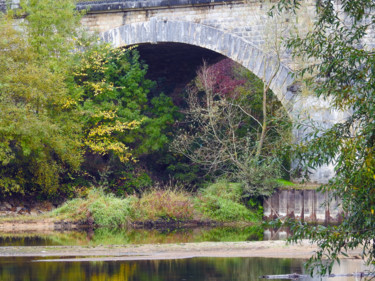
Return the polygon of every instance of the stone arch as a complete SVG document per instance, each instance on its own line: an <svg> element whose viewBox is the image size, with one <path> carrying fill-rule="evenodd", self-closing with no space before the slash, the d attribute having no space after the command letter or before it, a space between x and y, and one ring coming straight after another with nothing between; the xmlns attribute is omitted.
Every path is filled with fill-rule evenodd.
<svg viewBox="0 0 375 281"><path fill-rule="evenodd" d="M147 43L155 44L163 42L183 43L193 45L211 50L221 54L244 66L264 81L269 81L277 66L277 61L273 58L267 55L248 41L236 35L211 27L202 24L190 22L160 20L156 18L151 18L150 22L144 22L125 25L107 31L102 34L103 40L110 43L115 47L119 47ZM272 90L292 117L294 94L289 89L293 83L294 79L290 70L287 66L281 64L270 86Z"/></svg>
<svg viewBox="0 0 375 281"><path fill-rule="evenodd" d="M257 76L264 81L268 81L273 73L277 65L276 59L268 56L261 50L245 39L236 35L211 27L202 24L190 22L161 20L156 18L152 18L149 22L136 23L122 26L107 31L102 34L104 41L111 43L114 47L118 47L149 43L153 44L170 42L175 43L182 43L202 47L221 54L235 61L251 71ZM286 66L281 64L277 73L270 86L271 89L288 112L293 121L300 121L304 114L311 115L312 120L319 123L334 123L338 119L337 112L331 112L329 103L320 100L319 98L311 96L307 97L302 97L293 89L294 79L292 71ZM310 176L311 182L326 183L334 174L334 167L331 163L330 165L325 165L314 170ZM302 128L293 130L293 134L297 143L305 133L303 126Z"/></svg>

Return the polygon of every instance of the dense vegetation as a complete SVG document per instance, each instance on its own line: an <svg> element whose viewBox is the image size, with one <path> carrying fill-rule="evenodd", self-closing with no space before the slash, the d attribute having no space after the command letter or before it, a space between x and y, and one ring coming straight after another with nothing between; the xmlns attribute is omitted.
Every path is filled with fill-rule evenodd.
<svg viewBox="0 0 375 281"><path fill-rule="evenodd" d="M122 225L135 220L187 220L199 217L223 221L236 219L250 221L257 217L244 206L254 205L254 198L270 195L277 184L276 178L287 177L288 161L280 152L289 136L289 123L268 87L227 61L211 66L203 66L185 93L185 106L177 109L169 96L153 91L154 83L145 78L147 67L141 63L137 51L130 49L113 49L79 29L80 14L74 10L74 1L29 0L18 13L28 15L24 21L16 21L13 14L0 16L0 190L1 196L25 195L51 199L77 197L56 211L55 215L76 220L92 218L96 225ZM328 100L334 109L353 112L347 119L325 130L313 131L296 151L308 169L335 161L337 175L322 189L342 199L342 206L346 215L342 224L338 226L319 227L293 223L295 240L307 237L319 244L322 248L310 262L324 272L331 270L333 262L348 250L360 246L369 263L374 263L375 196L375 161L374 52L363 40L375 24L374 0L336 1L316 1L316 19L313 30L304 35L297 35L289 40L287 46L297 57L310 64L299 73L306 83L306 87L319 97ZM169 178L180 181L181 186L199 190L195 197L183 190L175 191L150 188L158 181L162 183ZM303 1L280 0L272 12L296 12ZM237 183L220 182L204 186L204 181L215 182L220 177ZM100 192L91 186L101 186ZM350 20L342 20L343 13ZM115 197L111 192L123 197Z"/></svg>
<svg viewBox="0 0 375 281"><path fill-rule="evenodd" d="M197 164L213 177L224 177L229 180L242 183L244 187L244 194L251 196L270 196L277 185L275 179L289 176L285 171L287 161L282 154L283 149L290 140L291 125L285 110L267 86L250 72L241 68L229 59L225 59L211 66L203 65L199 70L196 78L187 90L187 106L183 111L185 117L182 121L183 125L178 132L171 146L172 150L185 156L193 163Z"/></svg>
<svg viewBox="0 0 375 281"><path fill-rule="evenodd" d="M114 49L80 27L80 13L74 10L74 1L60 1L42 0L22 3L23 9L0 17L0 70L3 74L0 78L0 196L24 196L59 201L74 198L53 214L73 221L91 219L96 226L122 226L132 221L169 220L181 221L201 219L221 221L253 221L260 218L258 205L262 196L269 196L278 184L277 178L288 177L288 160L280 153L290 134L290 123L281 105L266 85L249 72L227 59L210 66L204 64L197 73L197 77L178 95L182 105L175 107L172 98L155 88L155 83L146 78L147 68L134 48ZM166 188L168 181L177 186L179 191ZM17 20L18 16L28 14L24 21ZM47 8L53 5L55 10Z"/></svg>
<svg viewBox="0 0 375 281"><path fill-rule="evenodd" d="M67 202L59 208L52 212L52 216L56 218L76 222L91 223L96 226L115 227L130 225L135 222L141 222L158 221L166 223L175 222L204 221L208 221L231 222L235 221L244 222L256 222L260 220L262 216L262 208L257 206L251 206L249 207L242 203L242 189L240 184L236 184L224 182L220 182L202 189L198 195L194 197L191 193L173 188L154 189L147 191L139 197L134 195L123 198L118 198L111 194L105 194L102 189L91 189L84 198L76 198Z"/></svg>
<svg viewBox="0 0 375 281"><path fill-rule="evenodd" d="M75 43L71 39L79 35L74 30L80 20L75 15L73 3L62 1L57 4L56 10L50 13L48 6L37 7L36 1L31 1L25 12L29 13L28 24L21 24L21 28L15 29L15 20L0 16L0 70L2 74L0 78L0 106L1 110L0 129L0 161L1 165L0 178L1 194L38 192L51 195L55 193L67 173L79 170L82 157L81 146L81 126L79 113L76 108L68 106L72 99L71 94L66 82L73 60L71 50L75 47ZM45 18L46 13L49 17Z"/></svg>

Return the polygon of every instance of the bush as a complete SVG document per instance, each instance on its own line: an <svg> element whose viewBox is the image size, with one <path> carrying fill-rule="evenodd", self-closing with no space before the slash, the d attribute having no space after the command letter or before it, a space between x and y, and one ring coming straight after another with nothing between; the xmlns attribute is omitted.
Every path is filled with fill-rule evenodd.
<svg viewBox="0 0 375 281"><path fill-rule="evenodd" d="M100 226L122 226L126 224L130 221L131 213L131 202L136 199L133 197L129 197L124 199L116 198L113 194L106 195L101 189L91 189L85 198L79 198L69 201L59 208L51 213L61 219L88 221L92 217L94 224Z"/></svg>
<svg viewBox="0 0 375 281"><path fill-rule="evenodd" d="M220 182L211 185L202 190L200 195L195 200L196 208L205 216L211 219L222 221L250 221L254 222L259 220L259 216L248 209L241 203L242 189L242 185L238 183L232 183Z"/></svg>
<svg viewBox="0 0 375 281"><path fill-rule="evenodd" d="M213 195L221 198L224 199L239 203L241 201L243 189L243 185L240 183L230 183L223 181L221 181L216 183L212 184L201 190L201 195L206 196Z"/></svg>
<svg viewBox="0 0 375 281"><path fill-rule="evenodd" d="M156 220L160 219L169 220L186 220L193 219L194 215L194 209L192 197L186 192L178 190L174 190L170 189L166 190L157 189L150 192L144 194L137 202L133 202L133 206L134 210L139 210L135 217L136 219L141 220Z"/></svg>
<svg viewBox="0 0 375 281"><path fill-rule="evenodd" d="M276 179L281 177L280 163L275 158L271 157L264 157L263 161L259 162L252 159L246 164L246 169L242 170L238 178L244 182L244 188L243 192L245 196L252 197L267 197L272 195L275 190L279 185L279 183Z"/></svg>

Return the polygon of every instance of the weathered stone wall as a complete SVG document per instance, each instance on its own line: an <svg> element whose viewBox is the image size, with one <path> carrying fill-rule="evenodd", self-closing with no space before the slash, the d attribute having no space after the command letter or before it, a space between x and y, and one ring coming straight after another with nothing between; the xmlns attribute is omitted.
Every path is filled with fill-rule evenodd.
<svg viewBox="0 0 375 281"><path fill-rule="evenodd" d="M339 206L340 200L335 200L335 198L329 199L328 194L324 194L315 190L280 190L272 195L271 197L264 201L264 218L267 219L283 218L288 217L310 222L327 223L339 223L343 216L342 210Z"/></svg>
<svg viewBox="0 0 375 281"><path fill-rule="evenodd" d="M148 22L151 18L155 17L159 19L171 21L183 21L202 24L220 29L242 37L248 40L257 46L264 43L264 24L267 18L266 14L269 8L258 2L248 4L244 4L240 2L227 2L230 4L222 3L217 3L204 5L192 6L162 7L159 9L154 8L139 10L130 10L104 14L100 13L86 15L83 21L84 25L96 30L102 32L124 25L143 22Z"/></svg>
<svg viewBox="0 0 375 281"><path fill-rule="evenodd" d="M137 44L148 43L154 44L164 42L174 42L197 46L211 50L221 54L237 62L247 68L264 81L271 81L270 87L287 110L293 111L294 102L292 102L294 96L293 92L288 88L294 80L288 67L279 63L276 59L269 57L259 49L241 37L222 30L197 23L182 21L165 21L153 18L148 22L143 22L121 26L103 33L102 36L105 41L111 42L113 46L118 47Z"/></svg>

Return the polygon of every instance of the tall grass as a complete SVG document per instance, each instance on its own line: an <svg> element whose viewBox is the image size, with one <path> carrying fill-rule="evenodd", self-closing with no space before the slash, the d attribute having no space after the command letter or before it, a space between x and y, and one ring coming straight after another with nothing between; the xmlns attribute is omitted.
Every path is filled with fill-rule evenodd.
<svg viewBox="0 0 375 281"><path fill-rule="evenodd" d="M98 226L112 227L123 226L135 221L184 221L205 219L223 222L237 222L241 221L250 222L254 222L259 221L260 215L250 210L241 202L242 191L242 185L237 183L218 182L207 187L201 190L197 196L193 197L190 193L171 187L164 189L157 188L146 192L139 198L132 196L123 199L118 198L111 194L105 194L102 189L94 189L90 190L85 198L78 198L67 202L61 207L53 211L52 214L55 218L73 221L90 222Z"/></svg>
<svg viewBox="0 0 375 281"><path fill-rule="evenodd" d="M179 221L190 220L194 218L194 213L195 211L193 203L193 199L191 195L184 191L178 190L171 188L166 189L156 189L149 192L144 193L141 198L137 201L133 201L133 207L135 211L135 219L140 220L172 220Z"/></svg>
<svg viewBox="0 0 375 281"><path fill-rule="evenodd" d="M100 189L91 189L85 198L78 198L67 202L61 207L53 211L52 215L60 219L85 222L90 220L98 226L121 226L125 225L130 221L131 213L131 201L136 200L134 197L130 197L123 199L117 198L111 194L106 194Z"/></svg>

